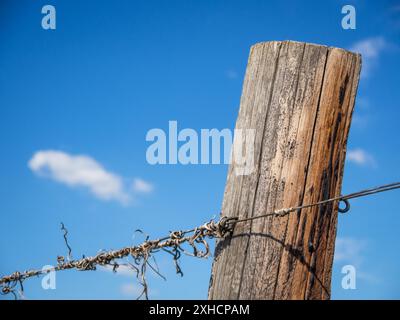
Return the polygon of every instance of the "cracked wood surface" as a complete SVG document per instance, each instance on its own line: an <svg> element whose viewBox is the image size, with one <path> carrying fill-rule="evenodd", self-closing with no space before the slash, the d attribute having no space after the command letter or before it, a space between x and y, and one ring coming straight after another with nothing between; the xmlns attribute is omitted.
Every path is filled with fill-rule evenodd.
<svg viewBox="0 0 400 320"><path fill-rule="evenodd" d="M263 214L278 209L316 202L340 194L347 141L359 78L361 63L360 55L336 48L290 41L258 43L251 48L236 125L237 129L256 129L254 145L254 170L250 175L236 176L234 163L229 167L222 208L222 216L245 218ZM281 217L270 217L237 224L232 236L217 242L209 289L209 299L329 299L337 220L337 203L307 209Z"/></svg>

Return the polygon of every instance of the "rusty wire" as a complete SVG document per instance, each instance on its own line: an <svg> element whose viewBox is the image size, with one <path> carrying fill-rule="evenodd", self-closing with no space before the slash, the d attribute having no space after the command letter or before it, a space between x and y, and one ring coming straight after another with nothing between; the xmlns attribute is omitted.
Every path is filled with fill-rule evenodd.
<svg viewBox="0 0 400 320"><path fill-rule="evenodd" d="M76 260L72 260L72 251L67 238L68 231L62 222L61 229L64 233L63 237L68 250L67 260L62 256L57 257L58 266L44 270L29 270L22 272L17 271L7 276L0 278L0 294L4 295L11 294L16 298L23 295L24 288L22 283L27 279L33 277L42 275L52 271L59 271L71 269L75 269L81 271L96 270L96 266L112 266L112 270L116 272L119 266L127 266L136 272L136 276L143 288L141 293L138 298L139 299L143 296L148 300L148 288L146 278L146 272L148 267L159 276L165 279L159 270L153 254L161 250L166 252L172 255L177 274L183 275L179 262L182 253L200 258L207 258L210 254L210 249L206 239L217 238L223 238L228 234L232 233L236 224L240 223L273 216L281 217L294 212L299 212L299 210L318 206L322 206L334 202L345 202L345 208L338 207L338 211L342 213L347 212L350 208L349 200L391 190L400 189L400 182L397 182L345 195L339 196L309 204L304 204L299 206L281 209L268 213L239 219L238 217L223 217L218 221L211 220L207 223L193 229L182 231L172 231L168 236L154 240L149 240L148 235L144 242L137 246L125 247L119 250L103 251L92 257L86 257ZM119 263L120 259L129 257L133 258L133 263ZM188 251L181 246L187 243L193 252ZM154 261L154 265L148 261L151 257ZM198 245L202 245L204 249L200 250Z"/></svg>
<svg viewBox="0 0 400 320"><path fill-rule="evenodd" d="M206 239L209 238L219 238L224 237L227 233L232 231L233 226L228 218L223 218L217 222L213 220L191 230L170 232L169 236L153 240L146 239L144 242L137 246L125 247L119 250L103 251L92 257L85 257L74 261L71 256L71 248L69 245L67 237L68 232L63 223L60 228L64 231L64 237L65 243L68 249L68 258L66 259L62 256L57 257L57 266L43 270L27 270L23 272L15 272L7 276L0 278L0 287L2 295L11 294L16 298L23 295L23 282L29 278L43 275L53 271L61 271L71 269L82 271L96 270L97 266L112 266L112 269L115 273L119 267L123 265L130 268L136 272L136 276L143 288L141 293L138 298L139 299L143 296L148 300L148 287L146 279L146 272L148 267L159 276L165 279L159 270L153 254L161 249L162 250L172 255L177 273L183 276L182 270L179 264L179 259L182 253L201 258L207 258L210 254L210 249ZM120 259L126 258L131 257L134 262L120 263ZM182 247L183 244L188 244L192 251L191 253ZM150 262L150 258L153 259L154 265ZM201 251L199 245L204 247Z"/></svg>

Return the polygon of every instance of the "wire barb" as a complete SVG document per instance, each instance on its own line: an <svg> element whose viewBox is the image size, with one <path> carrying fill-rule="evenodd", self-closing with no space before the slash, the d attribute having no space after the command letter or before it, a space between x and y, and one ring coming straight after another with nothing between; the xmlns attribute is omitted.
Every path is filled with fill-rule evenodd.
<svg viewBox="0 0 400 320"><path fill-rule="evenodd" d="M65 227L64 223L62 221L61 223L61 230L64 231L63 237L64 239L65 244L67 247L68 251L68 255L67 257L68 261L71 261L72 259L72 250L68 242L68 237L67 239L68 231ZM64 259L65 258L60 256L59 259L63 261Z"/></svg>

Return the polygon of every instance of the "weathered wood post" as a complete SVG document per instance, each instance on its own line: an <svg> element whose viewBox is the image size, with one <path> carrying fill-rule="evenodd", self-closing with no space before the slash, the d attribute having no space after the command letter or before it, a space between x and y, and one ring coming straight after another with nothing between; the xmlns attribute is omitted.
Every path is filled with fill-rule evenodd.
<svg viewBox="0 0 400 320"><path fill-rule="evenodd" d="M254 156L254 171L248 175L236 175L234 163L230 164L222 208L222 216L244 218L259 215L279 209L316 202L340 194L347 140L361 67L361 56L341 49L311 44L288 41L278 42L274 41L255 44L251 50L245 77L236 129L255 129ZM237 224L232 236L218 242L210 280L209 299L329 299L337 220L337 203L302 210L280 217L275 216Z"/></svg>

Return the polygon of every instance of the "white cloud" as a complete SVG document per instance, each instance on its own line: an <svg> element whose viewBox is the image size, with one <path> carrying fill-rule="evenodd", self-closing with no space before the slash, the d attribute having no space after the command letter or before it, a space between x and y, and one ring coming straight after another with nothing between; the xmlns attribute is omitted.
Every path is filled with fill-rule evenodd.
<svg viewBox="0 0 400 320"><path fill-rule="evenodd" d="M374 274L366 271L363 263L365 259L364 260L364 255L368 244L366 240L349 237L337 237L335 247L334 262L339 263L343 266L349 264L355 267L356 271L357 279L363 280L370 283L376 284L381 282L381 279Z"/></svg>
<svg viewBox="0 0 400 320"><path fill-rule="evenodd" d="M351 46L350 50L362 54L362 76L366 77L366 76L370 75L371 69L377 64L379 57L383 50L384 50L388 47L388 43L386 41L383 37L371 37L373 38L368 38L355 43Z"/></svg>
<svg viewBox="0 0 400 320"><path fill-rule="evenodd" d="M142 293L143 289L142 285L138 282L130 282L128 283L122 284L120 287L120 291L122 295L126 296L127 298L134 299L138 298ZM130 277L129 278L133 281L137 280L136 279L136 273L133 269L126 265L119 265L116 272L118 276L119 275ZM113 267L111 266L106 266L108 265L101 267L100 271L101 270L109 272L113 272ZM148 294L151 291L151 292L153 296L158 294L158 290L151 288L150 287L151 290L148 290Z"/></svg>
<svg viewBox="0 0 400 320"><path fill-rule="evenodd" d="M346 160L347 160L354 163L358 165L366 165L375 166L376 164L374 159L372 155L371 155L363 149L357 148L358 149L353 149L348 151L346 156Z"/></svg>
<svg viewBox="0 0 400 320"><path fill-rule="evenodd" d="M144 179L136 178L135 178L133 182L133 190L139 193L148 193L152 192L154 188L153 185L148 182L143 180Z"/></svg>
<svg viewBox="0 0 400 320"><path fill-rule="evenodd" d="M127 205L132 199L132 195L127 190L124 185L122 177L114 173L108 171L99 163L94 159L86 155L71 155L62 151L52 150L43 150L35 153L28 163L29 168L35 173L40 176L49 178L66 185L70 187L81 187L86 188L96 197L102 200L114 200Z"/></svg>
<svg viewBox="0 0 400 320"><path fill-rule="evenodd" d="M120 290L122 294L128 297L135 298L137 298L141 294L143 289L138 285L136 285L131 283L128 283L121 285Z"/></svg>
<svg viewBox="0 0 400 320"><path fill-rule="evenodd" d="M226 75L228 78L233 80L238 78L238 74L235 70L231 69L227 71L226 74Z"/></svg>
<svg viewBox="0 0 400 320"><path fill-rule="evenodd" d="M389 11L396 12L400 12L400 5L395 5L389 9L391 10Z"/></svg>
<svg viewBox="0 0 400 320"><path fill-rule="evenodd" d="M136 277L136 271L130 267L131 266L120 264L116 270L116 274L118 275L132 277ZM114 272L113 270L113 266L109 265L106 265L100 268L104 271Z"/></svg>
<svg viewBox="0 0 400 320"><path fill-rule="evenodd" d="M354 51L362 54L364 58L373 58L378 57L380 53L386 46L386 42L383 37L376 37L374 38L370 38L360 41L356 43L352 46L352 50Z"/></svg>
<svg viewBox="0 0 400 320"><path fill-rule="evenodd" d="M351 263L357 265L361 264L362 258L362 252L366 246L366 242L358 239L346 237L338 237L336 240L334 259L335 262L340 262Z"/></svg>
<svg viewBox="0 0 400 320"><path fill-rule="evenodd" d="M372 106L371 105L370 101L366 98L361 96L362 97L357 97L356 101L357 105L357 107L359 107L363 109L368 109Z"/></svg>
<svg viewBox="0 0 400 320"><path fill-rule="evenodd" d="M124 283L126 284L122 284L120 288L120 292L125 296L132 299L136 299L137 298L142 294L143 290L142 286L140 284L128 283ZM148 290L148 295L151 297L155 297L159 296L159 290L149 287ZM142 296L142 300L143 298L145 296Z"/></svg>
<svg viewBox="0 0 400 320"><path fill-rule="evenodd" d="M361 114L354 114L352 118L352 125L356 126L359 128L363 129L367 127L369 122L369 117L365 115Z"/></svg>

